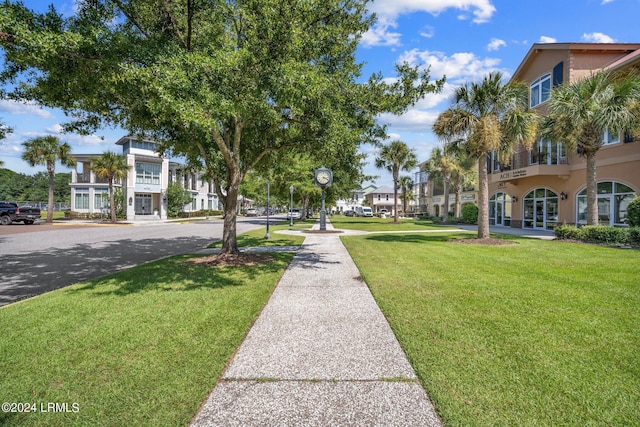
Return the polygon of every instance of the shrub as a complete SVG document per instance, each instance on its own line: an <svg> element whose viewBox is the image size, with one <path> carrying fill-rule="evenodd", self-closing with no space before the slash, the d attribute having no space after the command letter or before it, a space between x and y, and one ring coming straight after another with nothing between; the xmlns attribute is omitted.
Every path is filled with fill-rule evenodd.
<svg viewBox="0 0 640 427"><path fill-rule="evenodd" d="M463 222L469 224L473 224L477 223L478 213L478 207L474 204L469 203L464 205L461 210L462 218Z"/></svg>
<svg viewBox="0 0 640 427"><path fill-rule="evenodd" d="M636 195L632 201L629 204L627 208L627 217L628 223L630 227L640 227L640 196Z"/></svg>
<svg viewBox="0 0 640 427"><path fill-rule="evenodd" d="M628 229L627 230L627 243L634 246L640 246L640 226L635 226L637 227L632 227Z"/></svg>
<svg viewBox="0 0 640 427"><path fill-rule="evenodd" d="M562 240L582 240L582 233L581 229L575 226L563 224L559 226L554 229L554 233L556 238Z"/></svg>
<svg viewBox="0 0 640 427"><path fill-rule="evenodd" d="M586 226L581 228L582 236L582 240L589 242L613 244L622 244L626 243L627 237L626 229L609 226Z"/></svg>

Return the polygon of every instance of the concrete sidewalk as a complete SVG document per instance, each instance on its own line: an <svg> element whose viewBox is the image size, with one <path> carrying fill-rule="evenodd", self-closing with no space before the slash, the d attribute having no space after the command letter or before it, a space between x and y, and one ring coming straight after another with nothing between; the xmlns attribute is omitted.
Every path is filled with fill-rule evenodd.
<svg viewBox="0 0 640 427"><path fill-rule="evenodd" d="M330 425L407 426L442 426L440 420L389 326L337 234L314 234L310 233L283 276L266 306L246 337L216 386L192 422L192 426L326 426Z"/></svg>

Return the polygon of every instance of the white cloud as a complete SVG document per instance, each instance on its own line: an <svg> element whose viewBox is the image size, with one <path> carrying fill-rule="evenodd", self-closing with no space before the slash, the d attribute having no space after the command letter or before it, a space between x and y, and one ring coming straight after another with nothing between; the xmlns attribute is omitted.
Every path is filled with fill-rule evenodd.
<svg viewBox="0 0 640 427"><path fill-rule="evenodd" d="M379 21L363 35L361 42L365 47L376 46L400 46L402 34L390 30L398 27L397 19L400 15L418 12L426 12L435 16L449 9L456 9L464 12L457 17L461 19L471 19L476 23L487 23L497 10L490 0L378 0L373 3L371 11L376 13ZM433 28L426 27L419 33L423 37L429 38L433 36Z"/></svg>
<svg viewBox="0 0 640 427"><path fill-rule="evenodd" d="M449 84L460 84L465 81L472 81L481 80L488 72L495 71L500 71L504 74L505 78L509 77L508 71L498 67L502 60L495 58L479 58L474 53L468 52L460 52L447 56L443 52L433 51L421 51L417 49L404 52L398 59L398 63L407 62L412 66L419 65L430 66L430 74L433 79L438 79L445 75Z"/></svg>
<svg viewBox="0 0 640 427"><path fill-rule="evenodd" d="M490 42L487 47L488 52L489 51L494 51L499 49L499 48L507 46L507 43L503 40L495 38L492 38Z"/></svg>
<svg viewBox="0 0 640 427"><path fill-rule="evenodd" d="M63 127L59 124L54 124L54 125L48 128L46 128L46 131L51 134L62 134L63 132Z"/></svg>
<svg viewBox="0 0 640 427"><path fill-rule="evenodd" d="M401 115L395 115L387 113L380 115L377 120L382 123L387 124L394 130L400 130L416 132L430 132L432 126L440 113L436 111L428 111L416 109L411 109Z"/></svg>
<svg viewBox="0 0 640 427"><path fill-rule="evenodd" d="M611 3L615 0L602 0L601 4L604 5L610 3Z"/></svg>
<svg viewBox="0 0 640 427"><path fill-rule="evenodd" d="M479 23L488 22L496 11L495 7L490 0L392 0L378 0L373 3L372 10L380 17L386 17L395 18L400 15L416 12L426 12L434 15L438 15L448 9L454 8L462 11L464 16L471 14L474 22Z"/></svg>
<svg viewBox="0 0 640 427"><path fill-rule="evenodd" d="M557 39L552 37L546 36L541 36L539 40L539 43L556 43L557 41Z"/></svg>
<svg viewBox="0 0 640 427"><path fill-rule="evenodd" d="M582 36L582 41L592 43L615 43L615 39L605 34L598 32L594 32L592 33L584 33Z"/></svg>
<svg viewBox="0 0 640 427"><path fill-rule="evenodd" d="M364 47L379 46L399 46L400 44L401 33L393 32L389 30L398 26L396 21L384 19L380 19L376 25L363 34L361 41L361 43Z"/></svg>
<svg viewBox="0 0 640 427"><path fill-rule="evenodd" d="M428 26L423 27L419 34L423 37L426 38L432 38L435 34L435 28L427 25Z"/></svg>
<svg viewBox="0 0 640 427"><path fill-rule="evenodd" d="M52 114L48 111L37 105L33 103L23 103L10 100L0 100L0 111L15 115L24 114L34 115L41 118L51 118Z"/></svg>

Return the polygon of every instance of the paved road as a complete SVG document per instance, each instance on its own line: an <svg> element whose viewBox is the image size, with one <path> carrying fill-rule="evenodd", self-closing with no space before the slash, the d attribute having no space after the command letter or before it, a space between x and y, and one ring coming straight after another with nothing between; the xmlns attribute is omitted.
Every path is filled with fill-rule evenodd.
<svg viewBox="0 0 640 427"><path fill-rule="evenodd" d="M104 275L167 256L194 252L221 238L223 227L222 219L185 223L149 223L142 225L69 226L65 225L12 225L0 227L0 306L65 286ZM238 218L237 234L266 225L266 217L252 218Z"/></svg>

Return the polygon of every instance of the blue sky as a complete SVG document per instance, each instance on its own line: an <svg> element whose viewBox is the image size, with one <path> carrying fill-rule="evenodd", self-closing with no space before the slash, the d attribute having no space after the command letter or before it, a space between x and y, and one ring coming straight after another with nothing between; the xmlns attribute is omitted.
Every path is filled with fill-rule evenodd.
<svg viewBox="0 0 640 427"><path fill-rule="evenodd" d="M389 125L390 140L400 139L414 149L420 161L428 159L431 149L440 144L430 130L437 115L448 107L451 94L455 87L470 81L477 81L491 71L499 70L509 79L534 42L640 43L640 33L637 26L640 13L640 0L376 0L370 8L378 14L378 23L364 36L358 51L358 60L365 63L364 76L380 71L386 78L394 79L394 63L405 61L422 67L430 66L432 79L447 76L446 87L441 94L429 95L401 116L382 115L378 120ZM60 135L60 123L66 122L63 112L0 100L0 115L3 121L14 128L14 133L0 143L0 158L11 170L30 174L42 169L33 169L20 159L22 142L32 137L53 134L70 143L74 153L100 153L118 148L113 143L125 134L119 129L104 129L96 136ZM365 169L365 173L379 176L375 185L391 185L390 173L372 167L376 149L367 146L362 148L371 163ZM70 0L55 0L56 9L65 13L72 13L75 3ZM51 0L29 0L25 3L34 8L44 10Z"/></svg>

